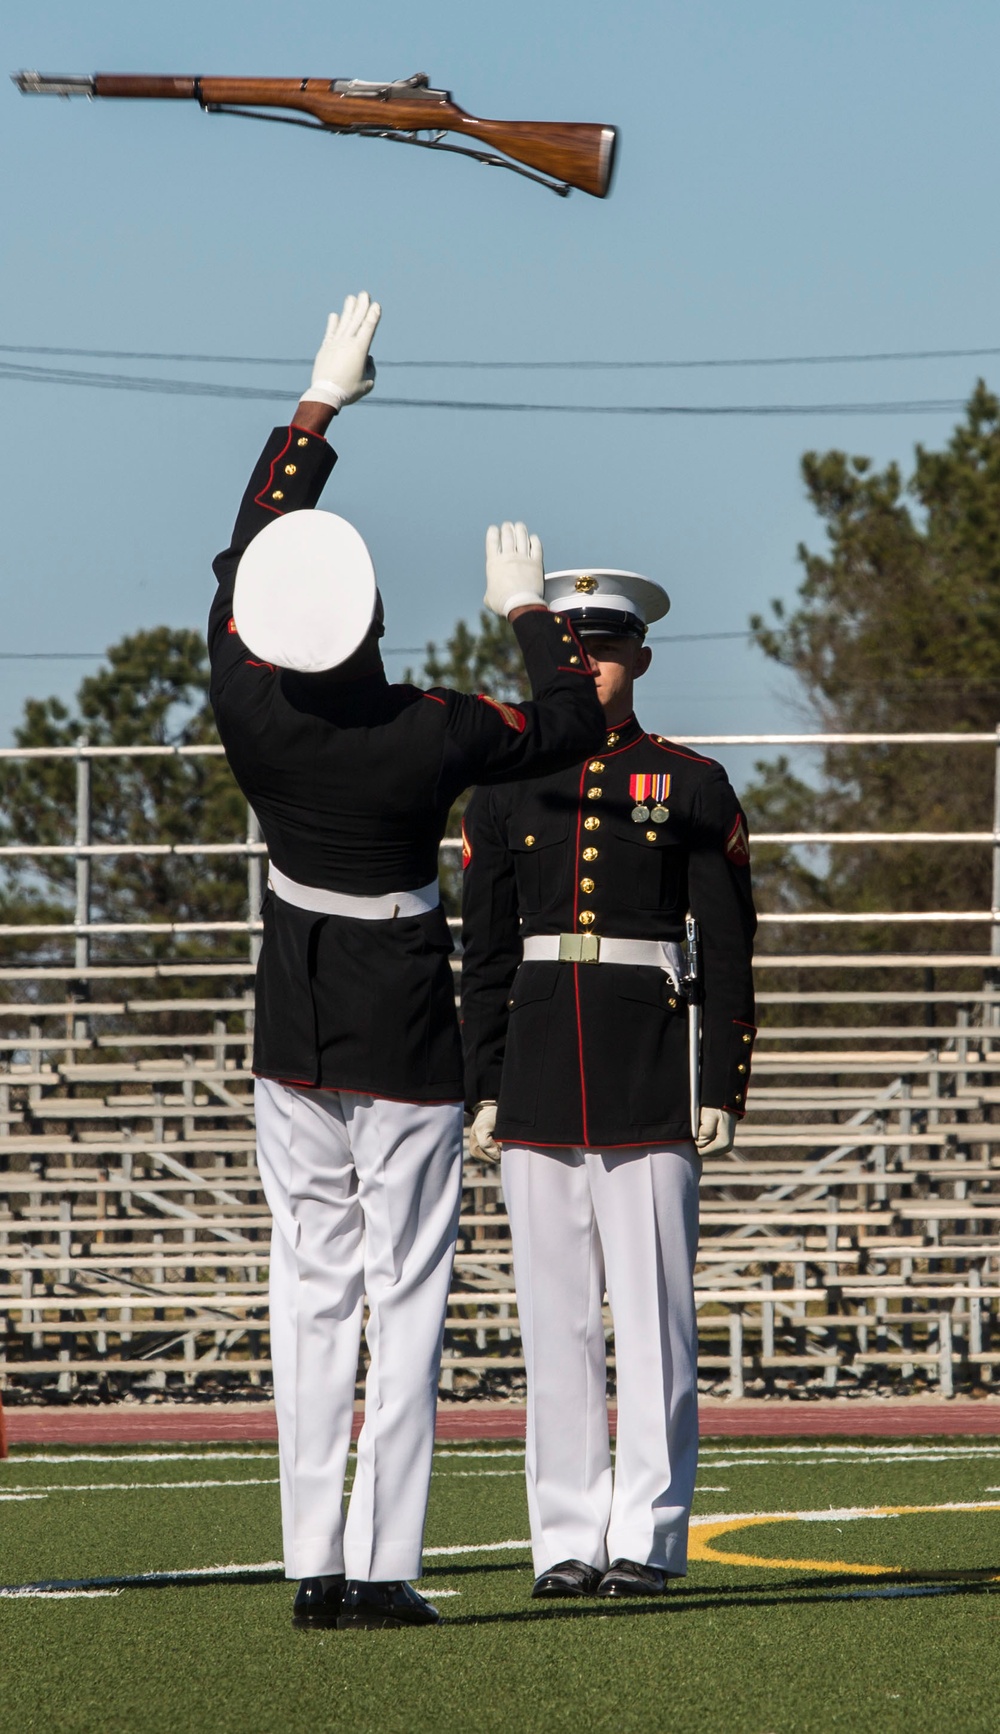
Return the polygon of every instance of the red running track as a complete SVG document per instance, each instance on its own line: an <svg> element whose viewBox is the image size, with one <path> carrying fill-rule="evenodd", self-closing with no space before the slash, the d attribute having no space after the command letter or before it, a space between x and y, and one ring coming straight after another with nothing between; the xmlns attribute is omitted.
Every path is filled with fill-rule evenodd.
<svg viewBox="0 0 1000 1734"><path fill-rule="evenodd" d="M854 1400L704 1402L700 1409L701 1437L780 1437L784 1438L905 1437L936 1435L1000 1435L1000 1398L976 1401ZM134 1444L275 1442L277 1435L272 1406L164 1404L94 1407L17 1407L0 1410L0 1443L5 1420L8 1447L23 1445L119 1445ZM525 1409L500 1403L441 1406L438 1413L437 1436L441 1442L524 1439ZM361 1423L355 1416L355 1435Z"/></svg>

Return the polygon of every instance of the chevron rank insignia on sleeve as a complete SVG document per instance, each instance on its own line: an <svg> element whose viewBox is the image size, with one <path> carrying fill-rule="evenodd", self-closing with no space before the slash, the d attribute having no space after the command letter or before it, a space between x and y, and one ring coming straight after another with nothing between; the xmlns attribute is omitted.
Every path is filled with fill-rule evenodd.
<svg viewBox="0 0 1000 1734"><path fill-rule="evenodd" d="M738 814L725 846L725 855L732 865L743 867L750 864L749 840L746 824L742 814Z"/></svg>

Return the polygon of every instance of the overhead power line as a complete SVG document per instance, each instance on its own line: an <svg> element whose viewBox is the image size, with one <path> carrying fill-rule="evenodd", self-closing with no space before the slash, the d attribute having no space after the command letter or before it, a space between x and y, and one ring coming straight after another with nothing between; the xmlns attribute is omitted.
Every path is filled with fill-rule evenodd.
<svg viewBox="0 0 1000 1734"><path fill-rule="evenodd" d="M902 362L944 359L967 359L1000 355L1000 347L982 347L794 355L788 356L621 360L583 359L558 360L412 359L378 359L379 368L389 368L518 371L629 371L752 368ZM241 365L312 367L312 357L281 357L188 352L164 352L64 347L18 344L0 344L0 353L96 359Z"/></svg>
<svg viewBox="0 0 1000 1734"><path fill-rule="evenodd" d="M80 660L89 661L100 660L108 652L93 652L34 651L30 652L0 652L0 661L21 660L53 661L58 660ZM731 631L651 636L647 643L677 643L707 640L742 639L753 636L749 631ZM385 647L382 652L383 656L398 655L423 655L427 649L427 643L418 646L404 647Z"/></svg>
<svg viewBox="0 0 1000 1734"><path fill-rule="evenodd" d="M964 408L963 398L934 398L872 402L711 405L577 404L391 397L382 395L364 401L368 406L380 409L433 409L468 412L693 418L774 417L956 413ZM252 401L298 401L302 383L284 389L222 384L0 362L0 380L113 390L136 393Z"/></svg>

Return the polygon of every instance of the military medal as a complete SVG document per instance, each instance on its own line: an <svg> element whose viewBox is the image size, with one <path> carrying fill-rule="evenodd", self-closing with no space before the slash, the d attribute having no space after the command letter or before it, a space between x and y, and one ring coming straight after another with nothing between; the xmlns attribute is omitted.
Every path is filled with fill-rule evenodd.
<svg viewBox="0 0 1000 1734"><path fill-rule="evenodd" d="M634 823L645 823L649 817L649 809L647 801L651 791L652 777L647 774L634 774L630 777L629 790L630 794L635 804L630 815Z"/></svg>
<svg viewBox="0 0 1000 1734"><path fill-rule="evenodd" d="M670 790L670 775L665 773L637 773L630 777L629 791L635 803L630 816L634 823L645 823L651 818L657 824L665 822L669 816L669 809L664 805ZM654 803L650 812L650 801Z"/></svg>

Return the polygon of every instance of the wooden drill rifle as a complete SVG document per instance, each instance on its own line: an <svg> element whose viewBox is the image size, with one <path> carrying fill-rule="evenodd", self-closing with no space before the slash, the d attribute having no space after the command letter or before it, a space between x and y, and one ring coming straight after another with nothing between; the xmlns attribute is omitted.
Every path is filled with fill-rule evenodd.
<svg viewBox="0 0 1000 1734"><path fill-rule="evenodd" d="M11 75L22 93L70 96L196 100L205 111L295 124L335 133L379 138L467 155L487 164L513 170L564 196L574 187L602 199L609 191L615 155L617 129L599 124L488 120L470 115L453 102L450 92L431 88L425 73L391 83L369 83L360 80L149 76L99 73L91 76L50 77L26 71ZM489 149L445 143L448 133L457 134ZM289 109L313 117L305 121L292 114L259 113L263 109Z"/></svg>

